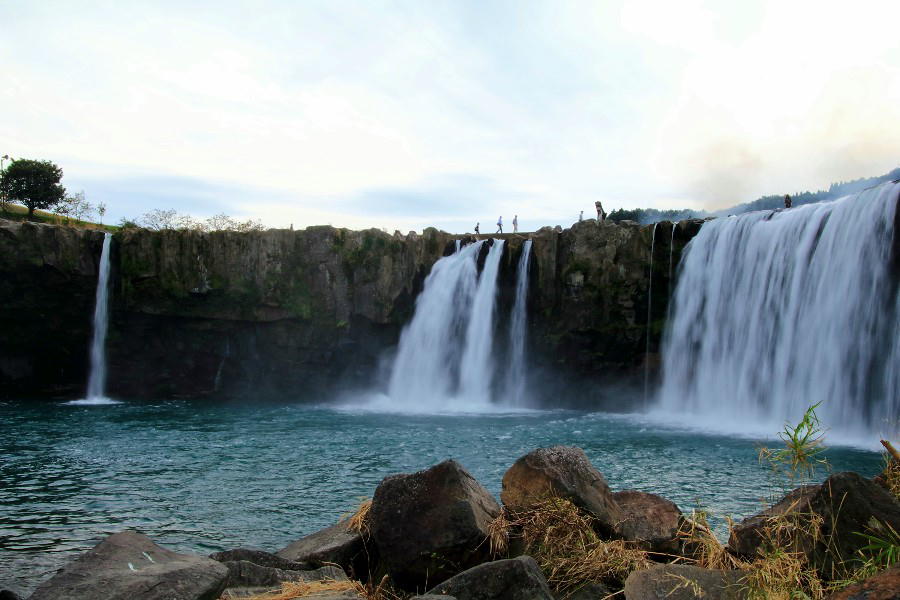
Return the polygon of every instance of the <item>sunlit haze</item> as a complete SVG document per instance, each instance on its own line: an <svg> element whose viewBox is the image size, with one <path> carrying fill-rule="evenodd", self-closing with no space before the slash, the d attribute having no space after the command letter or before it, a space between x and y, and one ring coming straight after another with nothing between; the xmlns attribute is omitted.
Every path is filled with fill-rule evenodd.
<svg viewBox="0 0 900 600"><path fill-rule="evenodd" d="M0 2L0 155L52 160L64 168L66 188L108 205L107 223L170 207L202 218L217 213L262 220L267 226L300 228L316 224L405 231L433 225L451 231L492 230L499 214L508 224L517 213L522 230L572 222L601 199L605 208L720 208L768 194L820 189L835 181L882 174L898 166L900 139L900 48L896 33L900 3L893 1L652 2L647 0L540 2L349 2L330 0L297 2Z"/></svg>

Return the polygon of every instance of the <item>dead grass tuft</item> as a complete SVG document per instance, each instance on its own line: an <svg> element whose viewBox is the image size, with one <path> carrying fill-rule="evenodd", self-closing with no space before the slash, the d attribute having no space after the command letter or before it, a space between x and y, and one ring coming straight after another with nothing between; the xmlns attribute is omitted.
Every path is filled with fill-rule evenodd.
<svg viewBox="0 0 900 600"><path fill-rule="evenodd" d="M370 537L369 519L372 503L372 499L363 499L355 512L347 521L347 530L355 532L359 534L364 538Z"/></svg>
<svg viewBox="0 0 900 600"><path fill-rule="evenodd" d="M702 510L693 510L690 517L683 518L677 534L679 544L692 562L701 568L712 569L737 569L746 568L747 564L728 552L726 548L716 537L709 526L706 512ZM729 518L729 529L732 524Z"/></svg>
<svg viewBox="0 0 900 600"><path fill-rule="evenodd" d="M620 586L632 571L647 568L652 564L647 557L647 553L622 540L605 541L599 538L593 527L594 519L580 512L578 508L568 500L557 498L548 498L529 509L515 513L505 512L491 524L491 551L507 549L512 537L522 542L524 553L531 556L537 561L551 586L559 593L564 593L588 582L609 583Z"/></svg>
<svg viewBox="0 0 900 600"><path fill-rule="evenodd" d="M325 580L317 581L282 582L280 590L272 591L250 597L243 600L293 600L299 598L314 597L320 595L331 594L335 592L353 592L363 597L359 592L360 584L350 581L343 581Z"/></svg>

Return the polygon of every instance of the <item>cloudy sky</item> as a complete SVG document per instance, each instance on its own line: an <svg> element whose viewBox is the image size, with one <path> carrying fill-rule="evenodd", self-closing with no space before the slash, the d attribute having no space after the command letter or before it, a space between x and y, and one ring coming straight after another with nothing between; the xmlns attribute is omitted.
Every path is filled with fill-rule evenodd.
<svg viewBox="0 0 900 600"><path fill-rule="evenodd" d="M833 181L883 174L900 164L900 44L896 34L900 5L896 0L812 1L673 1L480 0L200 2L0 1L0 154L52 160L64 168L66 188L108 205L107 223L168 207L200 218L221 212L275 226L325 224L407 230L433 225L452 231L470 231L477 220L489 232L498 215L518 216L523 229L570 223L600 199L606 207L719 208L767 194L825 187Z"/></svg>

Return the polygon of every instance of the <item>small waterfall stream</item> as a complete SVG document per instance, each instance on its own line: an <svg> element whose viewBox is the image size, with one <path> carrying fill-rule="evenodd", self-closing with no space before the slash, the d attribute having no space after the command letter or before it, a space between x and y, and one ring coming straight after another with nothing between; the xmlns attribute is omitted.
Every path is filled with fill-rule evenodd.
<svg viewBox="0 0 900 600"><path fill-rule="evenodd" d="M69 402L69 404L110 404L118 402L105 397L106 370L105 347L108 325L108 307L110 260L110 248L112 237L110 233L105 233L102 248L98 274L98 280L95 299L94 324L92 341L90 351L90 371L86 399Z"/></svg>
<svg viewBox="0 0 900 600"><path fill-rule="evenodd" d="M646 335L644 363L644 404L645 408L649 404L650 390L649 382L650 374L649 357L651 328L652 302L653 259L656 233L658 222L653 225L651 237L651 244L649 262L648 293L647 308Z"/></svg>
<svg viewBox="0 0 900 600"><path fill-rule="evenodd" d="M516 292L509 332L509 363L505 388L507 392L506 396L508 403L515 407L528 406L527 389L527 372L525 364L527 332L527 305L528 283L528 268L531 254L532 240L527 240L523 243L522 252L517 269Z"/></svg>
<svg viewBox="0 0 900 600"><path fill-rule="evenodd" d="M821 401L817 415L830 430L829 440L876 444L880 433L896 435L900 411L900 301L896 269L894 227L900 184L883 184L836 201L716 219L705 224L685 249L663 346L663 379L656 404L668 419L688 419L692 424L744 433L778 431L785 421L796 421L808 406Z"/></svg>

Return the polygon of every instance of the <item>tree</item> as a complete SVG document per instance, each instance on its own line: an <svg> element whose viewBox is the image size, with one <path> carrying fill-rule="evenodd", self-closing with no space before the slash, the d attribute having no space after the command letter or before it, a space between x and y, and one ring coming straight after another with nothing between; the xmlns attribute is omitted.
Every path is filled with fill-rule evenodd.
<svg viewBox="0 0 900 600"><path fill-rule="evenodd" d="M103 218L105 215L107 207L106 207L105 203L101 202L99 202L96 207L100 218L100 223L102 226Z"/></svg>
<svg viewBox="0 0 900 600"><path fill-rule="evenodd" d="M20 159L13 160L0 176L0 194L9 201L20 202L28 208L28 219L33 218L34 209L50 209L61 203L65 197L65 188L59 183L63 175L62 169L50 161Z"/></svg>

